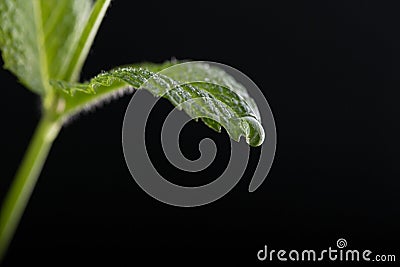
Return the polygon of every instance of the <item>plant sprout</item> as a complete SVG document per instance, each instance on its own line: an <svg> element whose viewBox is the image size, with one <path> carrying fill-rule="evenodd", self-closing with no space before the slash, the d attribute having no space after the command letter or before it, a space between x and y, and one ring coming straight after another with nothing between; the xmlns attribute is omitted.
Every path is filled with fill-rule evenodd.
<svg viewBox="0 0 400 267"><path fill-rule="evenodd" d="M184 64L165 75L159 74L160 71L178 63L176 61L159 64L145 63L117 68L99 75L84 83L78 83L81 69L111 0L98 0L94 3L90 0L0 0L0 46L5 68L12 72L26 88L37 94L41 98L42 116L2 206L0 214L0 262L3 257L14 233L31 194L51 146L65 122L71 116L117 92L130 88L140 89L151 78L153 82L151 87L143 87L155 96L166 98L176 106L188 100L200 97L208 101L199 101L182 108L192 117L203 117L203 122L216 131L221 131L221 125L225 128L232 139L238 140L242 135L251 146L261 145L264 139L264 133L257 107L243 86L236 82L231 76L221 69L200 63L186 68ZM208 113L215 113L225 124L207 118ZM228 107L231 112L225 112L220 106L220 102ZM189 82L194 80L207 80L207 82Z"/></svg>

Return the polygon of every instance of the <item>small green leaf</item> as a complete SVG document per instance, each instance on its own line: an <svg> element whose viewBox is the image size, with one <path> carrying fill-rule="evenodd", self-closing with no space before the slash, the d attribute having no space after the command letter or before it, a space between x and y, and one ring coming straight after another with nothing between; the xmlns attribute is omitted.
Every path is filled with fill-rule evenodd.
<svg viewBox="0 0 400 267"><path fill-rule="evenodd" d="M5 67L15 74L24 85L34 92L42 95L51 90L49 83L49 79L66 79L66 73L80 37L90 14L92 4L92 0L0 0L0 47L5 65Z"/></svg>
<svg viewBox="0 0 400 267"><path fill-rule="evenodd" d="M264 140L264 130L261 124L260 115L254 100L250 98L245 88L222 69L202 62L191 62L189 63L179 64L169 68L174 63L166 63L161 65L146 63L139 66L122 67L100 74L85 84L62 82L52 82L54 87L61 89L62 95L66 102L65 115L75 113L109 96L121 91L130 86L136 89L145 89L151 92L154 96L166 98L173 104L184 111L193 118L202 118L206 125L219 132L222 124L232 139L239 141L240 136L244 136L249 144L253 146L261 145Z"/></svg>

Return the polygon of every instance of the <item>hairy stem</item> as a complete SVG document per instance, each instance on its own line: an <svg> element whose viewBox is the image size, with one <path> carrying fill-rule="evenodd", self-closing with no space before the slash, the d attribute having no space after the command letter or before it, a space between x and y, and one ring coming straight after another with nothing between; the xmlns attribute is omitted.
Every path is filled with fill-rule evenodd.
<svg viewBox="0 0 400 267"><path fill-rule="evenodd" d="M39 123L36 129L26 153L13 181L7 195L4 200L0 213L0 262L1 262L16 229L35 185L51 146L60 129L60 123L51 116L45 114Z"/></svg>

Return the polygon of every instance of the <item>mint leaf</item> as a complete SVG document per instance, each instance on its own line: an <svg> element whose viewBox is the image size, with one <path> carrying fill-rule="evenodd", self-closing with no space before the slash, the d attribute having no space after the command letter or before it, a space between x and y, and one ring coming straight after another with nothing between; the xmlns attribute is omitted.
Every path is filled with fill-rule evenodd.
<svg viewBox="0 0 400 267"><path fill-rule="evenodd" d="M257 107L248 94L246 89L231 76L221 69L202 62L192 62L175 65L167 63L161 65L146 63L139 66L120 67L96 76L87 83L52 82L53 86L60 89L66 102L64 115L75 113L107 97L123 90L130 86L136 89L146 89L157 97L163 97L167 99L174 105L182 109L193 118L202 118L206 125L215 130L220 132L221 126L225 128L232 139L239 141L240 136L244 136L249 145L258 146L263 143L265 134Z"/></svg>
<svg viewBox="0 0 400 267"><path fill-rule="evenodd" d="M49 83L49 79L67 79L66 74L71 60L76 47L90 14L92 4L92 0L81 0L77 1L69 0L0 0L0 47L5 65L5 67L18 77L21 82L28 88L38 94L44 94L51 90Z"/></svg>
<svg viewBox="0 0 400 267"><path fill-rule="evenodd" d="M78 41L75 49L72 55L70 63L65 75L65 80L72 81L78 80L81 69L85 61L96 35L102 21L105 15L107 9L110 4L111 0L97 0L91 12L91 14L87 21L86 25Z"/></svg>

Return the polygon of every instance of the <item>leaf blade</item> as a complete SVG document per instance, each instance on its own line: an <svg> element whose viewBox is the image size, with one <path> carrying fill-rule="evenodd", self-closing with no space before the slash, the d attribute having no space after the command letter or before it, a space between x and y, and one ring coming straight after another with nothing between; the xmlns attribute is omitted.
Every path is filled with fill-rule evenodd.
<svg viewBox="0 0 400 267"><path fill-rule="evenodd" d="M37 28L39 28L37 17L37 9L38 11L37 1L9 0L0 1L0 46L4 61L4 67L16 75L24 85L28 87L36 93L41 93L45 91L45 86L43 83L43 77L42 62L43 58L40 54L40 47L39 40L35 34ZM14 25L13 21L20 22ZM29 16L24 15L29 14Z"/></svg>
<svg viewBox="0 0 400 267"><path fill-rule="evenodd" d="M245 88L240 87L236 81L229 79L229 83L219 79L223 77L231 77L220 69L201 62L193 63L191 64L178 64L176 69L173 64L167 63L162 66L173 66L157 73L151 70L160 70L160 65L144 64L145 68L124 67L105 72L95 77L88 84L73 84L60 82L54 85L64 91L66 101L66 114L76 112L102 98L106 97L108 93L118 92L129 85L136 89L145 89L151 92L155 97L164 97L177 107L185 111L191 118L202 118L206 125L219 132L221 125L225 128L232 139L239 141L240 136L244 136L250 145L257 146L263 144L265 133L260 121L258 111L243 96L250 99ZM206 82L197 80L204 79L210 68L218 73L217 78L213 80L209 78ZM73 93L73 96L67 95L65 92ZM196 67L196 72L189 66ZM198 72L202 72L201 76ZM95 92L97 94L89 94Z"/></svg>
<svg viewBox="0 0 400 267"><path fill-rule="evenodd" d="M68 80L66 73L72 59L72 54L75 50L80 36L89 17L92 8L92 4L90 0L56 0L42 0L42 11L50 14L44 17L43 27L45 35L45 47L49 70L49 77L52 79L59 79ZM58 13L54 12L58 10Z"/></svg>
<svg viewBox="0 0 400 267"><path fill-rule="evenodd" d="M77 46L73 54L69 67L66 72L65 76L65 80L72 81L77 81L82 67L91 47L101 23L110 4L112 0L97 0L93 8L89 18L84 29L83 30L77 43Z"/></svg>
<svg viewBox="0 0 400 267"><path fill-rule="evenodd" d="M91 0L2 0L0 3L0 47L5 65L5 68L11 71L27 88L36 93L42 95L50 92L51 88L49 84L49 79L65 79L64 72L65 67L69 62L69 55L75 44L82 27L91 8Z"/></svg>

